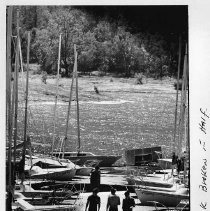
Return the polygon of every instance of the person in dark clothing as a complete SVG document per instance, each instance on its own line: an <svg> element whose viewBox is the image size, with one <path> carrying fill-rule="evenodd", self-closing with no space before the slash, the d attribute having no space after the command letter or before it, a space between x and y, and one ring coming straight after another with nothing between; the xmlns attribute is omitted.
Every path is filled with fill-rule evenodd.
<svg viewBox="0 0 210 211"><path fill-rule="evenodd" d="M181 164L182 166L181 159L179 157L177 160L177 172L179 177L179 174L181 170Z"/></svg>
<svg viewBox="0 0 210 211"><path fill-rule="evenodd" d="M135 207L135 203L134 199L130 197L130 192L128 191L126 191L124 195L125 195L125 199L123 199L123 202L122 207L123 211L132 211L133 207Z"/></svg>
<svg viewBox="0 0 210 211"><path fill-rule="evenodd" d="M89 206L88 211L99 211L100 209L100 205L101 201L99 196L97 195L98 191L98 189L96 188L93 189L93 194L88 197L85 210L86 211L88 206Z"/></svg>
<svg viewBox="0 0 210 211"><path fill-rule="evenodd" d="M13 201L12 191L8 191L7 193L6 200L6 211L12 211L12 199Z"/></svg>
<svg viewBox="0 0 210 211"><path fill-rule="evenodd" d="M92 171L91 172L90 181L91 187L92 189L97 188L99 188L100 184L100 179L101 175L99 166L96 166L94 170Z"/></svg>
<svg viewBox="0 0 210 211"><path fill-rule="evenodd" d="M174 171L174 170L177 166L177 158L178 158L175 153L176 152L173 152L172 157L172 173L171 173L173 177Z"/></svg>
<svg viewBox="0 0 210 211"><path fill-rule="evenodd" d="M177 157L175 153L176 152L173 152L172 157L172 165L176 165L177 163Z"/></svg>
<svg viewBox="0 0 210 211"><path fill-rule="evenodd" d="M109 211L107 210L112 211L118 211L118 205L120 205L120 198L119 196L114 193L116 193L116 189L112 188L111 191L111 193L108 197L106 210Z"/></svg>

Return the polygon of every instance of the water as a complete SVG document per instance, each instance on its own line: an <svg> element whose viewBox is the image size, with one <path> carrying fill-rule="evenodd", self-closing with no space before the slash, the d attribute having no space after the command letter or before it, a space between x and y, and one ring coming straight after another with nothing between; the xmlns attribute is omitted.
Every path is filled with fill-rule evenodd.
<svg viewBox="0 0 210 211"><path fill-rule="evenodd" d="M104 154L123 155L125 149L129 149L156 146L162 146L163 151L167 155L171 154L172 149L174 126L175 98L175 94L160 91L158 92L139 93L119 92L115 94L115 100L111 101L84 101L80 102L80 122L81 148L82 151L90 151L96 154ZM29 120L28 129L32 142L46 143L52 145L54 103L50 102L31 102L29 105ZM75 102L72 102L68 133L68 140L66 146L66 150L75 151L77 144L77 131L76 110L76 106ZM67 109L68 103L62 102L58 102L57 109L58 118L56 122L56 136L63 137L65 132ZM40 147L34 146L35 151L48 151L52 148L47 145L45 149L41 144ZM61 143L57 137L55 147L59 147ZM23 112L23 107L20 113L20 117ZM22 127L22 121L20 121L20 127Z"/></svg>

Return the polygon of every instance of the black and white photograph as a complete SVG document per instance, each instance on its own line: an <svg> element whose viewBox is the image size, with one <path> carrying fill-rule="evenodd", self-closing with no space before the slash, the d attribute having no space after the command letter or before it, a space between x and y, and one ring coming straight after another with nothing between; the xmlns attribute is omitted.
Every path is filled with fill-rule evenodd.
<svg viewBox="0 0 210 211"><path fill-rule="evenodd" d="M83 5L57 4L19 4L17 0L15 4L6 3L3 8L5 17L5 48L4 55L5 61L4 98L3 144L2 154L6 155L2 162L2 168L5 169L4 198L5 210L70 211L146 211L163 210L167 211L208 210L207 195L208 188L207 161L208 140L210 111L207 94L199 90L207 83L201 79L207 80L208 75L202 74L208 63L207 58L203 59L201 49L206 47L200 36L200 50L190 39L198 38L194 29L199 23L193 22L197 18L191 18L191 7L187 4L148 4L116 5L102 4ZM210 32L200 30L200 34L205 38ZM204 60L204 67L199 66L199 58ZM191 65L191 61L198 62L197 66ZM196 47L197 57L193 54ZM193 93L201 98L193 97Z"/></svg>

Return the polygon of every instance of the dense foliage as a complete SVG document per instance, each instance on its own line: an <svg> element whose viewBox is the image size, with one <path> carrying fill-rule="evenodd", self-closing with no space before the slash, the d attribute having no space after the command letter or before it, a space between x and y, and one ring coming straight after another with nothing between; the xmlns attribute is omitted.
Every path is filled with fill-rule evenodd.
<svg viewBox="0 0 210 211"><path fill-rule="evenodd" d="M73 69L74 57L73 45L76 44L78 53L78 70L82 73L89 73L93 71L99 71L104 74L110 73L114 73L129 77L133 76L137 73L141 73L148 76L161 77L165 75L174 75L177 68L177 55L178 39L171 44L164 37L157 33L152 33L139 32L134 34L129 31L131 31L123 21L111 21L107 18L97 19L83 10L77 8L66 6L25 6L19 7L21 16L20 21L21 29L22 47L23 55L26 55L26 32L30 30L32 35L31 46L31 62L35 62L41 65L41 69L49 74L55 74L57 66L59 39L59 35L62 34L61 63L61 68L64 76L70 76Z"/></svg>

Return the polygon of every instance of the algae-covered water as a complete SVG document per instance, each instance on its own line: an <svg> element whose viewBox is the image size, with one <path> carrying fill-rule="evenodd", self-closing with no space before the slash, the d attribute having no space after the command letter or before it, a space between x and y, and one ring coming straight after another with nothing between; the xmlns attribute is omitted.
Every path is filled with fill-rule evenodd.
<svg viewBox="0 0 210 211"><path fill-rule="evenodd" d="M173 142L176 95L172 81L150 81L142 85L136 85L129 81L123 81L118 79L111 83L106 79L101 79L97 82L100 92L99 96L95 94L92 89L91 84L97 84L93 80L90 84L91 79L80 79L82 85L79 90L79 111L81 146L81 151L90 151L97 154L123 155L125 149L129 149L156 146L162 146L163 151L167 155L171 154ZM49 87L44 87L45 92L42 85L33 84L33 80L31 78L31 87L33 96L37 96L41 93L43 99L36 99L29 100L29 108L28 112L29 116L28 133L30 135L34 151L50 151L52 146L54 105L54 95L46 94L46 90L51 91L50 87L54 82L48 84ZM66 120L68 104L67 100L63 100L63 98L59 98L57 105L57 113L55 134L56 134L55 148L59 148L61 142L59 138L64 136L66 128ZM70 118L68 130L68 139L66 145L66 150L75 151L77 144L77 127L76 104L74 96L71 105ZM22 101L19 111L19 128L23 126L24 103ZM68 91L70 84L63 82L62 90L66 92L66 99L68 99ZM44 148L43 142L46 144Z"/></svg>

